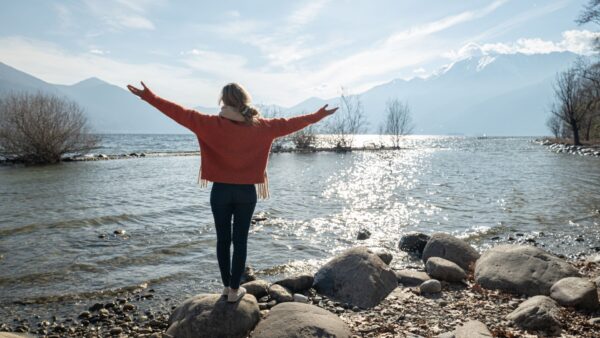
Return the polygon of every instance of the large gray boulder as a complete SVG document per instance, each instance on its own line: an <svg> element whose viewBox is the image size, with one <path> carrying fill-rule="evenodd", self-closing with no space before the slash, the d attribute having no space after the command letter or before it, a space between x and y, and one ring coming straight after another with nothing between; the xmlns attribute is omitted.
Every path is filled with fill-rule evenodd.
<svg viewBox="0 0 600 338"><path fill-rule="evenodd" d="M483 287L489 289L496 289L508 292L531 296L540 295L549 295L551 286L559 280L566 277L579 276L578 271L565 261L538 248L524 245L499 245L485 252L477 262L475 268L475 281Z"/></svg>
<svg viewBox="0 0 600 338"><path fill-rule="evenodd" d="M242 299L235 303L227 303L226 298L218 294L199 294L186 300L173 311L169 318L169 326L166 333L174 337L183 338L246 337L251 330L256 326L260 319L260 314L257 302L253 295L246 294Z"/></svg>
<svg viewBox="0 0 600 338"><path fill-rule="evenodd" d="M598 292L595 283L585 278L573 277L567 277L556 282L550 289L550 297L555 300L560 304L564 306L570 306L585 310L595 310L599 308Z"/></svg>
<svg viewBox="0 0 600 338"><path fill-rule="evenodd" d="M470 245L464 241L460 239L445 233L434 233L427 243L423 251L422 259L425 264L430 257L440 257L455 263L466 271L470 270L475 262L480 256L478 252Z"/></svg>
<svg viewBox="0 0 600 338"><path fill-rule="evenodd" d="M375 254L363 246L347 249L332 259L317 271L314 278L314 287L318 292L336 300L354 305L363 308L369 308L375 306L397 287L398 283L395 273Z"/></svg>
<svg viewBox="0 0 600 338"><path fill-rule="evenodd" d="M522 329L531 330L554 331L558 329L561 325L559 318L559 310L555 301L548 297L539 295L532 297L520 304L514 311L507 315L506 319L513 322Z"/></svg>
<svg viewBox="0 0 600 338"><path fill-rule="evenodd" d="M305 273L285 278L274 283L283 286L291 291L296 293L298 292L302 292L311 288L314 281L313 275L309 273Z"/></svg>
<svg viewBox="0 0 600 338"><path fill-rule="evenodd" d="M453 262L439 257L432 257L427 260L426 267L427 274L433 278L449 282L459 282L467 278L467 276L464 270L459 266Z"/></svg>
<svg viewBox="0 0 600 338"><path fill-rule="evenodd" d="M253 281L247 282L241 285L242 286L248 291L246 292L253 295L258 299L268 294L268 290L270 285L269 281L258 279Z"/></svg>
<svg viewBox="0 0 600 338"><path fill-rule="evenodd" d="M295 302L288 302L279 304L273 307L268 314L256 327L252 334L252 338L305 338L316 337L347 338L351 337L351 331L341 319L332 313L313 305Z"/></svg>
<svg viewBox="0 0 600 338"><path fill-rule="evenodd" d="M475 320L470 320L455 329L454 334L455 338L489 338L493 337L491 333L488 329L486 325L479 321Z"/></svg>

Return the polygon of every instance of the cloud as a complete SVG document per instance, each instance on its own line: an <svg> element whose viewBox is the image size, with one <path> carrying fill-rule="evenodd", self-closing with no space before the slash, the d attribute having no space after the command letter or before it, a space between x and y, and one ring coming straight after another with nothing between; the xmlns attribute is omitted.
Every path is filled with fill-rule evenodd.
<svg viewBox="0 0 600 338"><path fill-rule="evenodd" d="M110 54L110 51L103 50L95 48L93 48L89 50L89 53L100 55L103 55Z"/></svg>
<svg viewBox="0 0 600 338"><path fill-rule="evenodd" d="M146 1L140 1L136 2L128 0L117 0L101 1L87 0L85 3L90 13L105 24L112 30L133 29L155 30L155 27L152 21L145 16L148 7L160 5L163 1L150 0Z"/></svg>
<svg viewBox="0 0 600 338"><path fill-rule="evenodd" d="M388 44L395 44L400 42L417 38L433 34L447 29L462 23L486 16L494 11L509 0L498 0L481 9L470 11L465 11L458 14L445 17L441 19L424 24L415 26L405 30L396 33L389 37L386 42Z"/></svg>
<svg viewBox="0 0 600 338"><path fill-rule="evenodd" d="M294 30L303 26L304 26L314 20L320 13L323 8L330 0L318 0L310 2L305 6L301 7L294 11L287 19L288 30Z"/></svg>
<svg viewBox="0 0 600 338"><path fill-rule="evenodd" d="M557 42L545 40L538 38L520 38L514 42L506 43L494 43L478 44L471 41L459 49L444 53L443 56L453 60L458 60L473 56L477 56L491 54L513 54L517 53L530 54L545 54L553 52L563 52L567 51L583 55L590 55L594 53L594 40L600 38L600 33L593 32L586 30L570 30L562 33L562 40Z"/></svg>
<svg viewBox="0 0 600 338"><path fill-rule="evenodd" d="M525 23L531 22L532 20L549 14L557 11L565 7L569 4L569 0L563 0L561 1L553 2L543 6L534 6L534 9L510 17L506 20L504 20L499 24L484 31L471 38L472 41L478 41L489 40L495 37L503 34Z"/></svg>

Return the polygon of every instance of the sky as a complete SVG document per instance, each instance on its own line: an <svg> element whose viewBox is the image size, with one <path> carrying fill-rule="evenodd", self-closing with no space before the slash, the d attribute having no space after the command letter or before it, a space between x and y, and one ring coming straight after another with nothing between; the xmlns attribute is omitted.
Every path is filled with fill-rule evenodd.
<svg viewBox="0 0 600 338"><path fill-rule="evenodd" d="M359 93L372 87L398 78L427 77L445 65L473 55L496 53L546 53L566 50L582 54L591 54L590 42L599 28L593 24L578 25L575 21L588 0L549 0L541 1L519 0L397 0L229 1L108 0L47 1L43 0L0 0L0 61L51 83L72 84L90 77L96 77L123 88L129 83L136 84L142 80L159 95L189 106L216 106L221 87L230 82L238 82L248 89L256 103L270 103L289 107L311 97L330 98L339 95L343 87L347 93Z"/></svg>

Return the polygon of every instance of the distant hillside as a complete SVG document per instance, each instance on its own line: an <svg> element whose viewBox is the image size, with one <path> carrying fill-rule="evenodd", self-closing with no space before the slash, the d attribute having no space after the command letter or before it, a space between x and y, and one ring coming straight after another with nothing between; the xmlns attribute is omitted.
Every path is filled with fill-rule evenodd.
<svg viewBox="0 0 600 338"><path fill-rule="evenodd" d="M456 62L452 65L425 79L415 78L408 80L397 79L370 89L360 94L366 114L370 122L368 131L375 132L383 119L386 101L390 98L398 98L409 102L416 127L415 133L426 134L509 135L538 135L547 134L545 123L548 113L548 107L553 97L552 83L556 74L572 65L578 55L573 53L558 53L527 55L522 54L500 55L480 55ZM312 98L290 108L290 111L312 111L325 103L338 104L338 97L324 100Z"/></svg>
<svg viewBox="0 0 600 338"><path fill-rule="evenodd" d="M540 135L548 133L545 126L548 106L552 99L552 84L556 73L569 67L578 56L570 52L544 54L477 55L457 62L427 78L399 79L377 86L359 94L369 121L368 132L376 132L384 116L385 104L388 99L395 98L408 101L416 125L415 134L515 135ZM129 93L126 89L115 86L96 78L91 78L69 86L51 84L6 65L0 62L0 95L13 91L44 91L71 98L84 107L96 131L106 133L184 133L186 130ZM286 116L312 112L326 103L337 105L339 98L326 99L311 97L292 107L286 108L273 105L264 105L265 110L281 110ZM216 113L219 108L197 106L198 110L208 113Z"/></svg>

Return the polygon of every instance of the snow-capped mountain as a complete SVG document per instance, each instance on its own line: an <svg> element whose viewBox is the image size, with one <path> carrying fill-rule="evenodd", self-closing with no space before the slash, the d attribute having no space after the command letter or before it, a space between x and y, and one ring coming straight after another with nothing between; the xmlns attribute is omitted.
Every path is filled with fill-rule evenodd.
<svg viewBox="0 0 600 338"><path fill-rule="evenodd" d="M418 77L408 80L398 79L379 85L359 94L369 123L366 132L376 132L384 117L385 105L389 99L397 98L407 102L411 108L413 120L416 124L415 133L422 134L513 135L544 135L548 133L545 126L549 105L553 98L552 84L557 73L571 66L579 55L567 52L528 55L522 54L501 54L493 55L481 53L456 62L425 78ZM133 96L124 89L95 78L91 78L69 86L51 84L4 64L0 63L0 95L10 92L27 91L43 91L71 98L84 107L96 131L107 133L180 133L186 130L161 114L156 114L153 108ZM324 99L313 97L305 100L292 107L285 108L274 105L265 105L266 110L282 111L288 116L314 111L326 103L334 105L339 104L339 98ZM195 107L210 114L219 111L216 107Z"/></svg>

